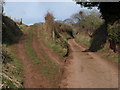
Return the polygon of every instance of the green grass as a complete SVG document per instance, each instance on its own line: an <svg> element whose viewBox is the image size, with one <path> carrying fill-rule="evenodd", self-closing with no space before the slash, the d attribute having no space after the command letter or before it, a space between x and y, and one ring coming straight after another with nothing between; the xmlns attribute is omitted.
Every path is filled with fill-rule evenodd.
<svg viewBox="0 0 120 90"><path fill-rule="evenodd" d="M15 86L12 81L9 80L4 77L2 78L3 82L7 83L5 84L9 86L7 87L14 89L19 88Z"/></svg>
<svg viewBox="0 0 120 90"><path fill-rule="evenodd" d="M51 67L52 68L57 71L60 71L59 70L59 68L53 60L51 60L51 58L40 48L38 48L39 51L43 57ZM34 34L36 37L37 33L37 32L35 32ZM55 72L57 73L59 72ZM33 31L33 30L32 29L32 31ZM37 37L36 38L37 40Z"/></svg>
<svg viewBox="0 0 120 90"><path fill-rule="evenodd" d="M77 35L75 38L76 42L77 42L83 45L87 48L91 47L90 46L90 38L88 36L82 35Z"/></svg>
<svg viewBox="0 0 120 90"><path fill-rule="evenodd" d="M26 37L25 43L24 47L25 45L25 50L28 57L34 64L44 63L43 62L37 55L32 46L32 35L31 30L30 30L28 35Z"/></svg>
<svg viewBox="0 0 120 90"><path fill-rule="evenodd" d="M16 87L13 82L4 77L2 79L5 83L6 81L6 85L10 85L7 87L13 90L22 90L22 87Z"/></svg>
<svg viewBox="0 0 120 90"><path fill-rule="evenodd" d="M21 62L17 57L18 57L16 51L15 52L14 48L10 47L12 46L6 47L4 46L6 45L3 45L4 49L5 47L6 49L8 53L9 57L11 57L12 61L8 62L6 62L10 64L10 66L6 64L3 64L3 67L9 70L7 72L5 71L7 76L11 77L16 80L20 83L24 82L23 81L23 76L22 72L23 70L23 66ZM8 80L4 77L3 78L3 82L6 82L6 85L12 88L15 88L16 87L12 81ZM18 88L22 88L22 87L18 85L17 89ZM16 68L11 67L13 66ZM10 68L7 68L8 67Z"/></svg>
<svg viewBox="0 0 120 90"><path fill-rule="evenodd" d="M15 78L16 78L21 82L23 82L23 73L22 75L23 69L23 65L21 61L18 57L17 51L13 48L9 48L11 49L11 56L13 60L12 64L16 67L16 71L18 72L14 73Z"/></svg>
<svg viewBox="0 0 120 90"><path fill-rule="evenodd" d="M18 25L23 32L27 27L27 25L23 24L22 25Z"/></svg>
<svg viewBox="0 0 120 90"><path fill-rule="evenodd" d="M101 49L100 52L102 53L106 53L110 50L109 49L105 47Z"/></svg>
<svg viewBox="0 0 120 90"><path fill-rule="evenodd" d="M16 71L18 71L14 73L14 77L19 80L20 83L23 82L23 77L22 73L23 69L23 65L21 63L17 58L13 56L12 58L14 59L12 63L16 68Z"/></svg>
<svg viewBox="0 0 120 90"><path fill-rule="evenodd" d="M71 39L73 38L68 34L66 33L62 33L63 36L66 40Z"/></svg>
<svg viewBox="0 0 120 90"><path fill-rule="evenodd" d="M114 54L110 53L110 50L108 46L107 45L107 44L104 46L105 47L98 51L101 53L106 54L107 54L106 57L110 59L114 60L118 62L120 60L120 56L118 55L112 55Z"/></svg>
<svg viewBox="0 0 120 90"><path fill-rule="evenodd" d="M110 58L108 59L112 59L118 61L116 62L120 61L120 56L115 56L111 55L106 57Z"/></svg>
<svg viewBox="0 0 120 90"><path fill-rule="evenodd" d="M46 34L47 34L45 30L43 30L40 32L41 36L41 37L47 47L51 48L55 53L57 53L60 58L62 58L67 52L67 48L66 48L68 44L67 43L66 41L61 38L54 40L51 38L49 40L46 38Z"/></svg>

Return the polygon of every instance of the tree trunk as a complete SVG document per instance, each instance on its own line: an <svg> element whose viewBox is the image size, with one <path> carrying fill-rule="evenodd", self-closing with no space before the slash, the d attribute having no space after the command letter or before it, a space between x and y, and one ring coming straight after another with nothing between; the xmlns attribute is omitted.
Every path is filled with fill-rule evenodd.
<svg viewBox="0 0 120 90"><path fill-rule="evenodd" d="M112 49L115 53L116 51L116 45L115 41L111 40L109 41L110 43L110 49Z"/></svg>

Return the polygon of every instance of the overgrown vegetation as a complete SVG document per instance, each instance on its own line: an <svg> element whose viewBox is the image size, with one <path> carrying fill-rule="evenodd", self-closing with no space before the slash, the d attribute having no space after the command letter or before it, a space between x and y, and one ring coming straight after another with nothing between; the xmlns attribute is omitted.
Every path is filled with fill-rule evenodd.
<svg viewBox="0 0 120 90"><path fill-rule="evenodd" d="M13 20L6 16L2 16L3 21L2 22L2 43L5 44L9 45L15 43L17 43L22 34L22 32L18 26Z"/></svg>
<svg viewBox="0 0 120 90"><path fill-rule="evenodd" d="M103 37L101 33L100 38L101 36L104 40L102 41L104 41L103 46L97 50L103 49L103 48L107 41L108 41L110 45L109 48L110 49L112 49L115 53L119 53L119 52L118 50L120 45L119 40L119 35L120 37L119 32L120 28L119 26L120 22L119 18L120 20L119 6L120 8L120 2L113 2L115 3L107 2L90 2L84 1L86 2L77 2L75 3L79 4L84 7L88 7L90 9L94 7L97 7L99 10L101 14L101 15L105 22L105 26L106 25L103 31L104 37ZM99 39L97 39L95 40L94 38L95 41Z"/></svg>
<svg viewBox="0 0 120 90"><path fill-rule="evenodd" d="M101 14L103 19L104 19L107 24L112 24L119 19L120 19L119 6L120 8L120 2L113 2L115 3L111 2L90 2L91 0L88 2L87 1L87 0L84 1L86 2L78 2L76 1L77 4L79 4L84 7L88 7L90 9L94 7L97 7L99 10Z"/></svg>
<svg viewBox="0 0 120 90"><path fill-rule="evenodd" d="M46 45L50 48L61 57L65 56L67 52L67 45L68 45L66 41L62 38L59 38L58 40L58 38L54 40L51 38L48 39L46 36L47 34L45 33L48 33L44 30L40 32L42 37L42 39Z"/></svg>
<svg viewBox="0 0 120 90"><path fill-rule="evenodd" d="M100 14L96 11L87 12L86 14L82 11L81 11L78 13L73 15L72 18L75 19L76 19L77 16L78 22L74 24L74 29L73 29L76 40L84 44L85 45L87 45L91 51L96 51L101 49L99 48L102 48L106 40L104 40L105 36L104 33L105 35L104 28L105 28L104 21L100 18ZM83 13L80 13L81 12Z"/></svg>
<svg viewBox="0 0 120 90"><path fill-rule="evenodd" d="M100 15L98 11L96 10L91 10L93 11L85 12L81 11L78 13L72 15L71 19L73 19L73 21L78 21L73 25L74 27L75 30L76 28L76 32L75 33L77 34L83 32L83 31L87 33L85 34L88 34L91 38L92 36L92 35L99 26L103 24L103 21L100 17Z"/></svg>
<svg viewBox="0 0 120 90"><path fill-rule="evenodd" d="M68 52L68 45L67 40L72 38L74 37L73 34L72 30L72 26L69 22L69 24L65 24L60 22L54 21L53 14L52 14L49 12L48 12L45 17L45 24L43 24L43 30L41 30L41 36L42 36L45 43L48 47L52 48L54 52L56 52L59 56L60 54L60 57L66 56L66 55ZM52 22L51 24L48 22Z"/></svg>
<svg viewBox="0 0 120 90"><path fill-rule="evenodd" d="M9 46L9 47L4 46L3 48L3 52L2 52L3 54L2 58L3 58L2 70L3 76L2 78L3 88L11 88L16 89L14 88L18 89L16 88L22 88L23 81L23 77L22 73L23 69L22 64L18 58L17 59L17 54L15 54L16 52L13 48Z"/></svg>
<svg viewBox="0 0 120 90"><path fill-rule="evenodd" d="M113 49L114 52L118 52L118 47L120 44L120 25L119 20L117 21L112 25L109 25L108 28L108 39L110 43L110 48Z"/></svg>
<svg viewBox="0 0 120 90"><path fill-rule="evenodd" d="M87 48L91 47L90 46L90 39L92 39L88 36L84 34L78 34L78 36L77 34L75 38L76 42L77 42Z"/></svg>
<svg viewBox="0 0 120 90"><path fill-rule="evenodd" d="M116 24L112 25L109 25L108 28L109 29L108 32L109 40L112 40L116 42L116 43L120 43L120 29L119 31L120 27L120 24Z"/></svg>
<svg viewBox="0 0 120 90"><path fill-rule="evenodd" d="M3 88L14 88L12 89L22 88L23 80L22 69L23 71L22 64L18 58L16 50L11 45L18 42L20 37L22 36L22 32L19 28L18 26L13 20L6 16L2 16L3 21L2 22L2 57L3 61L2 68L3 75L2 78Z"/></svg>
<svg viewBox="0 0 120 90"><path fill-rule="evenodd" d="M77 16L77 20L79 18L78 22L75 24L74 25L74 30L73 28L75 38L77 42L78 42L84 46L88 48L89 51L99 51L105 54L106 54L107 57L112 56L109 58L114 59L118 60L120 58L116 58L119 56L115 53L118 49L119 41L119 31L120 29L118 21L116 21L116 23L112 25L109 25L107 29L107 25L103 22L105 21L101 19L99 14L98 14L96 13L99 13L100 12L93 12L96 14L91 13L85 15L83 11L81 16L81 13L75 14L73 14L75 15L71 17L75 19L76 19ZM110 49L113 49L114 52L112 53ZM109 43L110 41L110 45Z"/></svg>

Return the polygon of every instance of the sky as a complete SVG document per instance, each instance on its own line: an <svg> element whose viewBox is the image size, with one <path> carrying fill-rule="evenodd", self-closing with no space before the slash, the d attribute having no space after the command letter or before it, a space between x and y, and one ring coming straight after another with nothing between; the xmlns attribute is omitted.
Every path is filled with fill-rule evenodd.
<svg viewBox="0 0 120 90"><path fill-rule="evenodd" d="M71 16L75 13L79 12L81 10L88 10L85 8L81 8L79 4L78 6L74 1L72 2L6 2L5 6L4 7L4 11L5 15L10 16L13 20L13 18L20 19L22 18L24 24L30 25L36 23L40 22L44 22L44 16L47 12L48 11L52 12L55 17L56 20L64 20L68 18L70 18L70 16Z"/></svg>

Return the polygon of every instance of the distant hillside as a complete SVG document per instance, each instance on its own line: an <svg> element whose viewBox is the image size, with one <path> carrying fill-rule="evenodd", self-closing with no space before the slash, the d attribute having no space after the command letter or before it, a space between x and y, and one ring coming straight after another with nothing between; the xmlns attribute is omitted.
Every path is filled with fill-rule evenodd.
<svg viewBox="0 0 120 90"><path fill-rule="evenodd" d="M2 43L5 44L12 44L17 42L22 34L22 32L15 22L13 20L6 16L2 16L3 21L2 24L2 31L3 29L2 34Z"/></svg>

